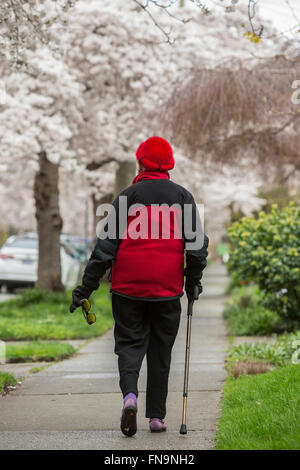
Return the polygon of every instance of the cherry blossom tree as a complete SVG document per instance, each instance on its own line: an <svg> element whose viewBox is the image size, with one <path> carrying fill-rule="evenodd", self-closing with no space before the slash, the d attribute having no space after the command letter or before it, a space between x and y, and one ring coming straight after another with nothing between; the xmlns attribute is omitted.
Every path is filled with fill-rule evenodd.
<svg viewBox="0 0 300 470"><path fill-rule="evenodd" d="M47 45L54 51L56 46L51 33L51 26L56 25L67 25L73 8L79 0L2 0L0 6L0 51L9 58L17 67L21 67L24 60L24 51L31 49L35 44ZM214 16L221 10L224 18L230 13L235 14L237 7L243 3L239 0L220 0L220 2L208 0L131 0L121 5L120 13L125 5L131 3L149 17L168 42L172 42L174 38L170 26L166 27L161 20L161 13L176 21L187 22L198 9L204 17L210 15ZM248 0L244 2L245 8L243 19L244 34L252 41L259 42L267 28L265 23L257 21L256 7L259 6L259 0ZM286 8L291 10L296 22L294 31L299 30L299 20L290 3L286 1ZM182 14L183 6L185 11L189 6L193 6L193 13L188 16ZM102 11L102 0L98 4L98 10ZM88 0L85 1L88 6Z"/></svg>
<svg viewBox="0 0 300 470"><path fill-rule="evenodd" d="M255 167L265 173L268 167L268 178L280 182L300 170L298 154L299 142L300 106L292 101L292 85L299 74L299 64L297 60L291 60L283 55L279 55L263 60L255 60L250 62L232 61L219 67L199 70L176 86L167 105L169 112L166 121L166 127L170 129L172 137L190 154L201 160L214 162L219 165L246 163Z"/></svg>
<svg viewBox="0 0 300 470"><path fill-rule="evenodd" d="M64 63L55 59L46 48L40 49L28 53L27 61L30 66L27 72L18 72L8 73L5 78L6 88L6 102L1 106L0 121L0 145L1 163L14 173L14 167L24 172L32 171L34 196L36 210L37 228L39 239L39 254L37 287L50 290L62 290L60 256L60 235L62 224L59 208L58 191L58 173L59 165L63 162L67 168L71 168L73 164L74 152L70 147L71 138L80 124L82 118L80 106L82 105L80 86Z"/></svg>
<svg viewBox="0 0 300 470"><path fill-rule="evenodd" d="M15 160L19 173L16 179L22 184L22 169L26 169L30 181L27 186L34 188L38 230L40 238L39 287L60 290L59 236L62 224L59 206L58 177L61 172L60 188L69 184L67 175L72 175L74 192L74 181L84 181L95 207L101 201L111 200L114 193L129 183L134 167L134 153L140 141L155 133L161 134L160 118L173 110L166 101L174 84L191 75L195 68L222 61L232 50L236 56L249 57L252 53L267 54L266 48L245 39L241 42L240 20L244 12L238 12L235 24L227 17L217 28L211 16L203 16L200 9L188 24L176 20L161 8L157 9L160 30L151 16L135 2L101 0L101 10L97 0L80 0L68 11L68 26L54 20L47 30L53 44L61 49L62 55L33 43L26 52L18 73L11 71L8 66L3 68L7 98L0 110L0 148L1 162L11 171L10 161ZM213 213L215 207L208 194L204 194L198 183L204 170L194 154L195 173L185 176L185 183L192 183ZM74 218L74 213L71 194L68 211L64 200L64 212L68 218L68 227ZM177 40L171 45L165 40L164 31L172 27ZM236 196L228 189L227 201ZM186 150L183 162L191 164L185 157L190 153ZM256 205L254 192L248 191ZM185 148L180 140L179 147Z"/></svg>
<svg viewBox="0 0 300 470"><path fill-rule="evenodd" d="M138 128L136 121L140 114L139 102L143 89L150 86L149 78L152 70L154 76L159 69L153 62L147 73L142 74L142 63L152 56L149 45L141 51L132 49L136 37L142 34L138 32L139 18L135 16L136 35L127 43L123 36L127 34L128 17L126 13L120 19L108 1L100 14L95 1L86 12L86 18L78 8L74 18L74 28L67 31L72 34L66 35L66 29L61 30L55 29L53 33L54 37L61 32L66 42L66 53L61 57L55 57L45 48L34 48L26 54L26 68L17 73L5 68L6 102L1 109L0 125L1 139L0 155L8 161L13 157L20 167L30 164L35 181L33 185L39 238L39 266L37 287L55 290L62 289L60 279L59 236L62 225L58 201L58 174L60 165L77 175L81 173L94 182L91 194L94 199L101 194L106 198L108 190L103 190L105 178L103 174L99 185L99 175L93 178L95 170L112 162L126 165L124 158L137 142L132 145L133 137L137 139L136 132ZM119 43L122 48L123 59L118 67L111 67L111 63L117 62L114 49L109 45ZM104 39L101 33L101 27L106 29ZM140 76L135 78L137 71L134 67L140 69ZM143 86L138 82L141 77L145 80ZM98 51L99 39L102 47ZM148 57L143 57L148 49ZM89 31L88 26L94 28Z"/></svg>

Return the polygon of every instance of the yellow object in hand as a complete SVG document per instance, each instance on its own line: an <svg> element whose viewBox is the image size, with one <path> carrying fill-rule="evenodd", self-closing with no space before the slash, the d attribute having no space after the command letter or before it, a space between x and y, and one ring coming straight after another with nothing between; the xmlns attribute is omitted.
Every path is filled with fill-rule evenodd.
<svg viewBox="0 0 300 470"><path fill-rule="evenodd" d="M91 305L88 299L83 299L81 303L82 303L82 312L85 319L89 325L90 325L96 322L96 315L93 313L89 312Z"/></svg>

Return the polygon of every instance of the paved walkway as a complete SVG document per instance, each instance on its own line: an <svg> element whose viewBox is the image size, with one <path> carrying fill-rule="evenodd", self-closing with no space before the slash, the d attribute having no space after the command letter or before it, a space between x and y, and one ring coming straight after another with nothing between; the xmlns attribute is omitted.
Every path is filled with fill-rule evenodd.
<svg viewBox="0 0 300 470"><path fill-rule="evenodd" d="M192 326L192 335L188 408L188 433L185 437L179 434L181 418L186 326L186 304L183 300L183 312L180 330L174 348L170 378L166 422L168 426L168 432L162 435L149 433L147 421L144 417L145 407L145 367L141 371L138 422L138 433L132 438L123 437L119 429L119 423L122 400L118 384L117 359L113 352L113 335L112 331L84 346L74 358L56 364L39 373L26 378L21 387L5 397L0 397L0 449L104 449L108 450L131 449L209 449L214 447L214 439L222 386L225 378L224 361L227 344L222 314L223 291L227 280L223 266L213 264L206 269L203 283L205 292L195 304Z"/></svg>

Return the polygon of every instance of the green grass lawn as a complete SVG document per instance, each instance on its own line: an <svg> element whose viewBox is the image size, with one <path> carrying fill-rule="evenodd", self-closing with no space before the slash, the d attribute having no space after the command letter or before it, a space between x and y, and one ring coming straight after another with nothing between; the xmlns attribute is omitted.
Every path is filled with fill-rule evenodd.
<svg viewBox="0 0 300 470"><path fill-rule="evenodd" d="M225 385L221 408L221 417L219 421L216 443L217 449L236 450L300 450L300 365L288 365L266 373L252 376L244 375L235 380L230 378Z"/></svg>
<svg viewBox="0 0 300 470"><path fill-rule="evenodd" d="M6 362L10 363L25 362L32 362L45 361L47 362L60 360L65 359L71 356L76 350L72 345L68 344L64 344L56 342L47 342L43 343L35 342L29 342L31 343L16 345L11 345L7 344L6 349Z"/></svg>
<svg viewBox="0 0 300 470"><path fill-rule="evenodd" d="M12 375L8 373L0 372L0 394L2 394L4 393L7 386L11 385L15 385L17 382L17 381Z"/></svg>
<svg viewBox="0 0 300 470"><path fill-rule="evenodd" d="M97 317L96 323L92 325L88 325L84 319L80 307L72 315L69 311L69 307L71 302L71 292L69 291L64 294L57 294L44 292L33 289L27 289L23 294L18 297L0 304L0 340L39 340L87 338L101 335L113 325L113 319L111 311L111 304L109 296L109 288L107 284L102 284L99 290L93 293L90 299L92 304L91 311L95 313Z"/></svg>

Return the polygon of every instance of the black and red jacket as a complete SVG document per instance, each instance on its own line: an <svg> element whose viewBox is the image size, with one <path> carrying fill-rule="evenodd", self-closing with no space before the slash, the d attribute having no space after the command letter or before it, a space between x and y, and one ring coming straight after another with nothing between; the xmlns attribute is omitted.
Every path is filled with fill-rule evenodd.
<svg viewBox="0 0 300 470"><path fill-rule="evenodd" d="M183 294L184 278L184 253L186 256L186 265L185 274L196 283L201 279L203 270L206 264L208 241L206 235L202 236L203 243L200 249L184 250L187 240L184 235L184 209L184 204L191 204L194 230L196 226L196 218L199 216L193 196L186 189L170 180L168 173L142 171L134 180L134 184L122 191L113 204L115 210L113 215L116 221L116 236L104 239L99 238L84 272L83 285L92 290L98 289L100 279L109 267L111 270L111 291L116 294L136 299L151 300L168 300L178 298ZM119 212L125 198L121 201L120 196L126 196L127 208L134 206L134 210L127 212L123 226L120 228ZM164 234L163 212L172 206L176 208L169 213L169 234ZM178 231L181 223L182 232ZM151 227L155 227L154 232L151 232ZM179 238L181 232L183 237Z"/></svg>

